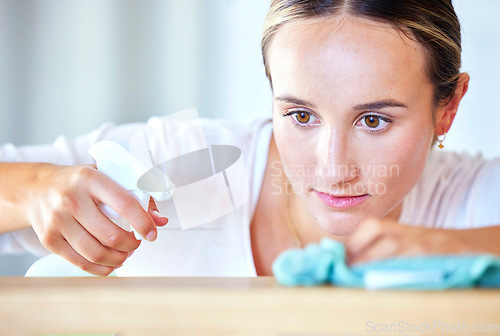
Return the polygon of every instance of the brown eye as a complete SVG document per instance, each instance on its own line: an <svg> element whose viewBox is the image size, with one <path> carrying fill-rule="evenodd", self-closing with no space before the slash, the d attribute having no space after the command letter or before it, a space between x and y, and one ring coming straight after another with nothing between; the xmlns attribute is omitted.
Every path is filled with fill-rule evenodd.
<svg viewBox="0 0 500 336"><path fill-rule="evenodd" d="M297 112L296 115L296 120L300 123L304 123L304 124L309 122L311 118L311 117L310 113L304 112Z"/></svg>
<svg viewBox="0 0 500 336"><path fill-rule="evenodd" d="M371 128L375 128L379 126L380 122L380 120L378 117L374 116L365 116L364 119L366 125Z"/></svg>

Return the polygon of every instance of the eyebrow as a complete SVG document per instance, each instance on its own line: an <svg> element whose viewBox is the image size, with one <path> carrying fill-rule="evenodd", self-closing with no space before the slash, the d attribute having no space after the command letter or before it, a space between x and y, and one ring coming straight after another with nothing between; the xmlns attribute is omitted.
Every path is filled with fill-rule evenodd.
<svg viewBox="0 0 500 336"><path fill-rule="evenodd" d="M398 107L407 108L409 107L405 104L392 99L387 99L385 100L377 101L364 104L357 105L353 107L353 110L359 111L362 110L377 110L389 107Z"/></svg>
<svg viewBox="0 0 500 336"><path fill-rule="evenodd" d="M296 105L299 105L307 107L314 108L316 107L313 103L297 98L290 96L277 96L279 97L275 97L275 101L282 101Z"/></svg>
<svg viewBox="0 0 500 336"><path fill-rule="evenodd" d="M377 110L389 107L398 107L407 108L409 107L405 104L393 99L387 99L363 104L355 105L352 109L358 111L363 110ZM275 101L282 101L296 105L299 105L312 108L316 107L314 104L305 100L297 98L290 96L279 96L275 97Z"/></svg>

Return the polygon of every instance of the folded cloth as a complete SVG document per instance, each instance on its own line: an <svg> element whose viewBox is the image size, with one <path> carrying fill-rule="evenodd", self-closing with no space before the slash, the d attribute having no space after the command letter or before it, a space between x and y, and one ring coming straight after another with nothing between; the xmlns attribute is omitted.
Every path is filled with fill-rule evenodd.
<svg viewBox="0 0 500 336"><path fill-rule="evenodd" d="M401 257L372 262L363 263L350 267L346 265L346 256L343 244L324 237L319 244L311 244L303 249L292 249L282 252L272 265L273 272L278 282L288 286L311 286L327 284L349 287L358 287L370 289L392 288L396 289L425 290L440 290L450 288L489 287L500 287L500 258L492 255L483 254L479 255L433 255L414 257Z"/></svg>

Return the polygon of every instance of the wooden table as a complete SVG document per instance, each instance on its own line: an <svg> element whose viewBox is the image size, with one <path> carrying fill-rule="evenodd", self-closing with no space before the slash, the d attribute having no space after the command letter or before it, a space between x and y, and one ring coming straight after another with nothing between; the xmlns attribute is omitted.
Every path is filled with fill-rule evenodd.
<svg viewBox="0 0 500 336"><path fill-rule="evenodd" d="M463 335L464 327L468 327L471 335L500 335L500 290L452 290L440 292L422 291L418 292L400 291L368 291L327 286L311 288L288 288L278 285L272 277L248 278L27 278L5 277L0 279L0 335L46 335L54 333L76 335L87 333L98 335L108 333L122 336L143 335L204 335L312 336L347 335ZM483 332L472 333L472 328L482 328ZM381 332L392 328L394 332Z"/></svg>

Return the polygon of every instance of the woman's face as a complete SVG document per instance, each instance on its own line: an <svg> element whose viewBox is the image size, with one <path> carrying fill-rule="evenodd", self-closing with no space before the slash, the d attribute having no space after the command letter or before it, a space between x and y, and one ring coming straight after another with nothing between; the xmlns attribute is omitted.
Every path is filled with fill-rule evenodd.
<svg viewBox="0 0 500 336"><path fill-rule="evenodd" d="M335 235L349 235L364 218L371 217L398 216L402 199L412 188L421 176L434 135L432 115L433 89L425 74L425 59L423 47L389 26L364 19L347 17L310 19L288 23L276 34L268 51L268 62L273 85L274 111L274 135L287 178L306 209L326 232Z"/></svg>

